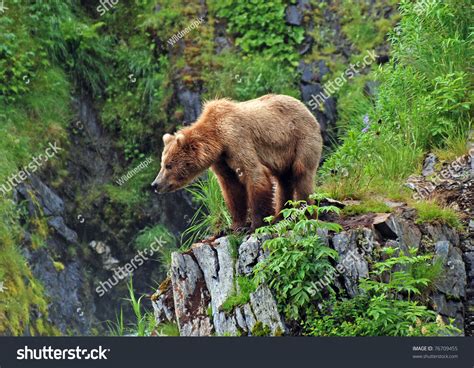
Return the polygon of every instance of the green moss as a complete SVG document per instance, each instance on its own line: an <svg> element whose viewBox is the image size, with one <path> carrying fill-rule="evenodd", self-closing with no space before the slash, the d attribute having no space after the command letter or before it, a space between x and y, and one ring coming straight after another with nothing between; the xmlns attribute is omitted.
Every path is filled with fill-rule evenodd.
<svg viewBox="0 0 474 368"><path fill-rule="evenodd" d="M224 302L220 308L223 311L229 313L233 311L235 307L243 305L250 301L250 294L256 290L256 286L252 279L243 276L239 276L237 279L237 287L235 293L228 297Z"/></svg>
<svg viewBox="0 0 474 368"><path fill-rule="evenodd" d="M65 269L65 265L61 262L57 261L53 261L53 263L54 267L57 272L61 272Z"/></svg>
<svg viewBox="0 0 474 368"><path fill-rule="evenodd" d="M159 337L160 336L180 336L178 325L175 323L162 323L156 327L156 331Z"/></svg>
<svg viewBox="0 0 474 368"><path fill-rule="evenodd" d="M272 334L272 332L269 326L265 325L260 321L257 321L251 331L251 335L254 336L258 337L271 336Z"/></svg>
<svg viewBox="0 0 474 368"><path fill-rule="evenodd" d="M416 223L420 224L423 223L431 223L435 222L445 224L457 229L462 229L462 225L459 218L458 214L453 210L449 208L443 208L438 204L434 202L430 201L416 202L414 206L417 210L417 216Z"/></svg>

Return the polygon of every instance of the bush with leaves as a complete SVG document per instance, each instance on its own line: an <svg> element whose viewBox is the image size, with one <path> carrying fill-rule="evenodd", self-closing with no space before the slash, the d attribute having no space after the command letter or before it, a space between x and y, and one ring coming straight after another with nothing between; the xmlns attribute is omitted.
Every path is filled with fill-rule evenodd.
<svg viewBox="0 0 474 368"><path fill-rule="evenodd" d="M301 27L288 25L285 21L285 9L287 5L284 1L278 0L269 2L264 0L255 0L251 2L237 2L230 0L218 1L214 0L209 2L210 9L220 17L227 19L229 31L236 35L236 45L240 47L245 55L260 53L269 59L288 65L297 66L299 59L299 55L297 51L297 46L304 40L304 29Z"/></svg>
<svg viewBox="0 0 474 368"><path fill-rule="evenodd" d="M364 279L360 281L361 294L352 299L340 300L332 299L323 303L319 311L305 321L305 334L319 336L433 336L457 334L459 330L437 318L436 313L430 310L415 299L422 299L423 294L427 292L434 283L441 272L440 262L432 262L432 255L416 255L416 249L411 250L409 255L396 255L397 250L393 248L386 248L385 252L388 258L375 264L371 273L372 279Z"/></svg>
<svg viewBox="0 0 474 368"><path fill-rule="evenodd" d="M321 221L319 217L322 213L331 212L339 212L339 208L332 206L318 206L322 196L318 195L311 195L310 200L316 200L318 204L309 204L304 201L289 201L290 207L281 211L282 221L271 224L273 217L266 218L270 225L257 229L256 234L268 234L274 236L263 244L264 250L268 252L268 256L254 268L254 279L259 284L264 282L268 284L274 292L280 309L289 320L299 320L313 307L313 303L320 298L321 294L314 294L313 281L321 278L334 270L332 262L337 258L338 254L335 250L325 245L317 231L326 230L337 232L342 229L338 224Z"/></svg>

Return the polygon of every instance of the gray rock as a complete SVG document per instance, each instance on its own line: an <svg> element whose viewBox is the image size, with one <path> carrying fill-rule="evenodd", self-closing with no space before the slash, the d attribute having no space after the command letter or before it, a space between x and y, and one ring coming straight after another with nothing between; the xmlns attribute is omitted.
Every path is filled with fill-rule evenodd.
<svg viewBox="0 0 474 368"><path fill-rule="evenodd" d="M339 254L338 265L342 266L344 270L343 274L344 284L345 288L350 296L355 296L359 293L358 286L358 280L362 278L366 278L369 276L368 263L364 257L366 251L358 248L357 240L358 230L349 230L351 231L342 232L333 236L332 242L335 249ZM368 232L363 235L367 236Z"/></svg>
<svg viewBox="0 0 474 368"><path fill-rule="evenodd" d="M103 242L101 241L96 241L94 240L89 243L89 246L99 255L100 255L103 267L106 270L113 270L119 263L119 262L116 258L112 256L111 248Z"/></svg>
<svg viewBox="0 0 474 368"><path fill-rule="evenodd" d="M41 282L44 287L45 294L49 300L49 304L48 308L50 321L65 335L72 331L76 331L80 334L89 334L92 326L93 317L95 312L95 307L87 295L85 282L83 273L79 262L64 263L64 269L58 270L55 266L52 259L47 253L47 249L43 248L33 252L29 256L33 276Z"/></svg>
<svg viewBox="0 0 474 368"><path fill-rule="evenodd" d="M155 320L157 324L165 322L175 322L175 313L173 299L173 293L171 281L168 277L161 285L159 289L151 298L154 311Z"/></svg>
<svg viewBox="0 0 474 368"><path fill-rule="evenodd" d="M380 214L374 219L373 224L374 228L382 235L382 237L394 240L398 240L400 245L406 254L408 248L418 248L420 244L422 235L421 232L415 224L404 219L397 215L391 214Z"/></svg>
<svg viewBox="0 0 474 368"><path fill-rule="evenodd" d="M319 123L321 128L321 132L323 136L324 142L328 143L330 142L331 132L334 128L336 123L337 117L336 100L324 91L320 83L313 83L309 84L303 83L300 85L302 100L308 107ZM322 97L323 99L322 108L314 109L310 104L311 101L317 98L318 105Z"/></svg>
<svg viewBox="0 0 474 368"><path fill-rule="evenodd" d="M276 303L268 287L262 284L255 292L250 294L250 304L254 314L263 325L269 327L273 335L282 335L286 329L278 312ZM254 326L249 326L251 331Z"/></svg>
<svg viewBox="0 0 474 368"><path fill-rule="evenodd" d="M34 190L37 194L39 200L43 208L43 211L46 216L59 216L63 214L64 210L64 201L52 190L45 184L36 176L32 175L30 179L32 186Z"/></svg>
<svg viewBox="0 0 474 368"><path fill-rule="evenodd" d="M227 237L223 237L216 240L213 247L208 244L201 244L193 248L193 253L204 276L207 289L209 290L213 312L217 313L220 309L222 305L235 291L234 282L234 261L232 257L230 245L229 241ZM216 332L220 332L216 325Z"/></svg>
<svg viewBox="0 0 474 368"><path fill-rule="evenodd" d="M294 5L289 5L286 9L285 13L286 15L285 19L288 24L298 26L302 24L303 17L303 13L301 11L298 7Z"/></svg>
<svg viewBox="0 0 474 368"><path fill-rule="evenodd" d="M448 315L448 310L446 298L444 294L440 293L435 293L432 297L432 302L433 306L437 313L446 316Z"/></svg>
<svg viewBox="0 0 474 368"><path fill-rule="evenodd" d="M431 154L428 154L424 161L422 170L422 174L424 177L432 175L435 171L435 165L437 161L437 157L433 153L429 153Z"/></svg>
<svg viewBox="0 0 474 368"><path fill-rule="evenodd" d="M51 227L55 229L57 233L63 237L66 241L73 244L77 244L78 240L78 236L77 233L68 227L66 225L63 218L59 216L55 216L48 219L48 223Z"/></svg>
<svg viewBox="0 0 474 368"><path fill-rule="evenodd" d="M252 272L254 266L263 258L263 254L261 246L266 239L258 239L254 236L251 236L239 246L238 254L237 267L237 273L241 275L250 275Z"/></svg>
<svg viewBox="0 0 474 368"><path fill-rule="evenodd" d="M454 299L459 299L465 297L466 293L465 289L467 283L465 265L462 259L462 254L459 248L453 247L448 241L439 241L435 244L436 258L443 260L444 270L443 274L436 283L437 290Z"/></svg>
<svg viewBox="0 0 474 368"><path fill-rule="evenodd" d="M198 265L190 254L181 254L176 252L172 254L171 267L171 276L175 314L181 336L208 336L212 334L213 330L212 322L207 314L207 309L210 302L210 296L205 284L204 276Z"/></svg>
<svg viewBox="0 0 474 368"><path fill-rule="evenodd" d="M459 233L454 229L444 224L439 224L425 223L419 226L423 233L431 238L435 242L439 241L443 241L448 240L453 246L459 246L460 242Z"/></svg>
<svg viewBox="0 0 474 368"><path fill-rule="evenodd" d="M216 240L211 244L201 243L194 244L188 254L173 253L172 258L169 284L163 283L157 292L152 298L156 322L177 321L181 336L209 336L214 330L217 335L233 335L250 334L258 322L263 326L268 326L272 334L283 334L286 330L281 317L278 312L276 303L268 287L261 285L255 292L250 294L250 301L244 305L235 307L232 312L224 312L221 307L228 298L236 293L235 277L239 274L239 264L243 272L251 272L251 265L247 262L253 262L263 256L261 248L262 239L251 236L242 244L238 259L234 261L228 237L223 237Z"/></svg>
<svg viewBox="0 0 474 368"><path fill-rule="evenodd" d="M197 119L201 113L201 98L199 93L186 89L181 89L178 93L178 99L180 103L184 109L184 119L183 124L189 124L197 120Z"/></svg>

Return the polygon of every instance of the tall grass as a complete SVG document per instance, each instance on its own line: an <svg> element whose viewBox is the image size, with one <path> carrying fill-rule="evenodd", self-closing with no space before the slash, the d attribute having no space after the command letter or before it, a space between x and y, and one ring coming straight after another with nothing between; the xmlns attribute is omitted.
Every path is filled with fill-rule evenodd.
<svg viewBox="0 0 474 368"><path fill-rule="evenodd" d="M181 240L184 248L190 246L191 244L208 236L219 233L229 228L232 222L231 216L228 211L216 177L211 171L208 171L207 178L201 179L186 189L192 196L194 201L200 206L193 216L190 222L190 226L183 232Z"/></svg>
<svg viewBox="0 0 474 368"><path fill-rule="evenodd" d="M342 139L342 144L327 160L322 171L327 180L340 183L352 181L355 186L347 186L353 192L383 192L390 183L402 183L405 178L419 168L425 152L436 149L461 151L459 147L463 145L472 126L471 112L472 102L472 90L469 77L471 60L473 55L472 34L469 29L470 23L470 1L448 1L423 2L424 6L406 0L400 3L401 22L390 34L392 49L392 60L385 66L378 69L373 76L380 84L378 95L372 102L360 91L357 101L349 104L350 111L344 111L344 105L340 106L346 132ZM363 179L356 182L351 178L355 176Z"/></svg>

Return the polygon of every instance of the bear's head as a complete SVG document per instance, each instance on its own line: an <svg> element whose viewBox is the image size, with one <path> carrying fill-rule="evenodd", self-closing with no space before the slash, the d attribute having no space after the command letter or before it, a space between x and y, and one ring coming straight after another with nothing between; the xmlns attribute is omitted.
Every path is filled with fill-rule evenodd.
<svg viewBox="0 0 474 368"><path fill-rule="evenodd" d="M209 165L202 148L202 144L196 139L190 135L186 135L179 131L176 135L166 134L163 137L164 147L161 160L161 169L157 176L151 185L155 192L163 193L172 192L182 188L190 183L206 169Z"/></svg>

